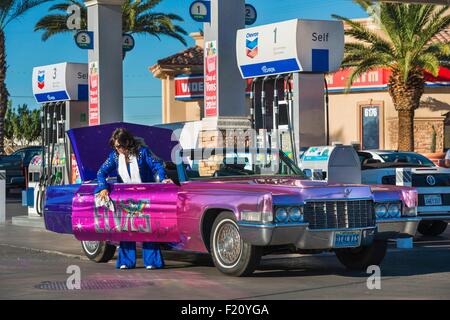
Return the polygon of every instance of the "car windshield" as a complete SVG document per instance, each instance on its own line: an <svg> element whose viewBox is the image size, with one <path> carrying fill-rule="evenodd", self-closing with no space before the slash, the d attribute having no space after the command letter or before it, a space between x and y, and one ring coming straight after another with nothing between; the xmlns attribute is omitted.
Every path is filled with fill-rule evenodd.
<svg viewBox="0 0 450 320"><path fill-rule="evenodd" d="M216 149L197 149L193 150L182 150L183 165L188 179L203 179L219 177L244 176L272 175L283 176L288 175L290 176L295 175L305 178L303 173L284 152L274 149L244 149L240 150Z"/></svg>
<svg viewBox="0 0 450 320"><path fill-rule="evenodd" d="M419 154L411 153L391 153L387 154L380 154L380 157L387 163L399 164L399 163L403 164L407 164L415 166L419 166L432 167L434 166L434 163L426 157Z"/></svg>

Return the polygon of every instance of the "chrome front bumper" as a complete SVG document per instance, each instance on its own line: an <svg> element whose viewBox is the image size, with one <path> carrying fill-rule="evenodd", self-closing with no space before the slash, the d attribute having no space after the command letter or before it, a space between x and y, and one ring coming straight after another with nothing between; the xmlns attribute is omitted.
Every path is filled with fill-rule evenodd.
<svg viewBox="0 0 450 320"><path fill-rule="evenodd" d="M441 221L450 222L450 213L444 213L428 214L430 213L424 214L419 212L418 214L418 218L419 216L421 220L437 220Z"/></svg>
<svg viewBox="0 0 450 320"><path fill-rule="evenodd" d="M361 231L361 241L360 245L367 245L371 244L375 237L376 231L376 227L372 227L357 229L331 229L319 230L309 229L307 223L297 224L280 224L264 225L248 223L242 221L238 223L241 237L243 241L256 246L265 246L286 245L293 244L299 249L330 249L335 248L334 241L336 232L343 231Z"/></svg>
<svg viewBox="0 0 450 320"><path fill-rule="evenodd" d="M378 231L376 237L378 239L391 239L398 238L411 237L415 235L417 228L419 224L422 219L419 217L412 217L408 218L404 217L405 218L391 219L377 219Z"/></svg>

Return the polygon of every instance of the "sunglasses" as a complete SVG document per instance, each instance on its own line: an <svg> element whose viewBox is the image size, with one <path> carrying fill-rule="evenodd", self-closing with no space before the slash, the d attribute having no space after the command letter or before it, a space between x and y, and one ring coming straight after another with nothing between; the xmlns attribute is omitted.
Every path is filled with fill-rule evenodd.
<svg viewBox="0 0 450 320"><path fill-rule="evenodd" d="M118 149L122 149L126 148L126 146L119 144L115 145L115 148Z"/></svg>

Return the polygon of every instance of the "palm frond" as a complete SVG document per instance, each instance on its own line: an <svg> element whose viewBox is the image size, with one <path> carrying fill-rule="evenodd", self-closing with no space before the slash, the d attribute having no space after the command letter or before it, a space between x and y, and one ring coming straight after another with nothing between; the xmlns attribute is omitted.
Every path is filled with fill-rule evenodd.
<svg viewBox="0 0 450 320"><path fill-rule="evenodd" d="M387 53L392 53L392 48L390 44L375 33L367 28L362 23L355 21L349 19L338 15L331 15L335 18L343 21L351 27L344 31L346 35L350 36L355 39L364 43L375 45L381 50Z"/></svg>
<svg viewBox="0 0 450 320"><path fill-rule="evenodd" d="M425 70L437 77L439 73L440 61L437 56L431 53L426 53L421 55L418 59L417 64L421 69Z"/></svg>
<svg viewBox="0 0 450 320"><path fill-rule="evenodd" d="M84 8L85 10L85 6L83 2L81 1L72 0L68 0L68 2L53 4L49 9L49 11L59 11L66 12L69 6L70 7L72 5L76 5L80 7L82 9Z"/></svg>
<svg viewBox="0 0 450 320"><path fill-rule="evenodd" d="M4 23L10 13L11 9L13 6L15 2L15 0L2 0L4 1L0 1L0 26L4 26Z"/></svg>
<svg viewBox="0 0 450 320"><path fill-rule="evenodd" d="M444 16L439 16L433 15L433 21L430 22L419 35L416 43L416 47L421 50L418 50L417 54L420 54L424 50L426 50L428 46L432 45L433 41L432 41L435 36L446 29L450 26L450 15Z"/></svg>
<svg viewBox="0 0 450 320"><path fill-rule="evenodd" d="M344 33L357 41L356 43L346 44L342 67L354 67L353 76L349 79L351 83L355 77L371 68L378 67L387 67L396 70L400 75L399 79L407 83L409 77L417 73L418 69L426 70L437 76L439 66L450 65L450 43L443 44L433 43L433 38L438 34L450 26L450 15L447 14L449 7L429 4L410 4L388 3L379 3L380 14L379 19L381 30L387 37L382 37L375 32L367 28L360 22L336 15L334 17L344 21L348 27ZM355 0L365 11L370 10L373 1L363 0Z"/></svg>
<svg viewBox="0 0 450 320"><path fill-rule="evenodd" d="M72 32L67 27L67 23L68 15L58 15L48 15L39 20L35 26L34 31L45 31L42 35L42 40L47 41L51 37L58 34Z"/></svg>
<svg viewBox="0 0 450 320"><path fill-rule="evenodd" d="M446 42L448 43L434 43L429 46L423 53L425 54L429 53L433 54L441 60L447 60L447 59L450 55L450 43Z"/></svg>
<svg viewBox="0 0 450 320"><path fill-rule="evenodd" d="M353 2L354 2L360 6L363 10L367 12L371 7L373 4L373 2L368 0L353 0Z"/></svg>
<svg viewBox="0 0 450 320"><path fill-rule="evenodd" d="M143 13L147 11L152 9L159 4L162 0L147 0L145 1L141 0L141 2L137 5L137 9L139 13Z"/></svg>
<svg viewBox="0 0 450 320"><path fill-rule="evenodd" d="M174 24L175 21L183 21L182 17L178 15L170 13L156 12L153 11L154 7L159 4L162 0L142 0L139 2L132 0L125 0L122 6L122 24L123 32L135 34L147 34L155 37L159 39L162 35L171 37L176 39L185 45L187 44L183 36L188 34L182 27ZM42 39L45 41L53 35L71 31L67 28L66 23L68 16L67 14L50 14L40 19L35 27L35 31L43 31ZM81 6L82 22L82 29L87 29L87 10L84 4L81 0L62 0L65 1L52 6L50 11L66 11L71 4L77 4Z"/></svg>

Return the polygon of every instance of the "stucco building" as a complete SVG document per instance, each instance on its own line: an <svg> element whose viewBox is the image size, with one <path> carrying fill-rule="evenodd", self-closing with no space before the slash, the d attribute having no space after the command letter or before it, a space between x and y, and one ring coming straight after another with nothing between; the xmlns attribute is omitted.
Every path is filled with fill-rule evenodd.
<svg viewBox="0 0 450 320"><path fill-rule="evenodd" d="M398 116L387 89L389 70L377 69L364 74L356 80L350 90L345 90L346 81L350 70L342 70L334 74L327 75L329 98L330 141L347 144L358 143L365 149L396 149L398 133ZM160 60L154 65L150 69L154 76L162 79L162 91L163 101L162 105L163 123L200 120L203 115L203 39L201 33L194 33L190 35L196 40L195 46L177 54ZM429 74L424 74L427 81L420 108L415 112L415 148L417 152L439 152L450 147L450 70L442 68L437 79ZM358 19L369 28L383 36L382 32L375 23L368 19ZM450 38L450 29L443 32L436 37L434 41L448 42Z"/></svg>

